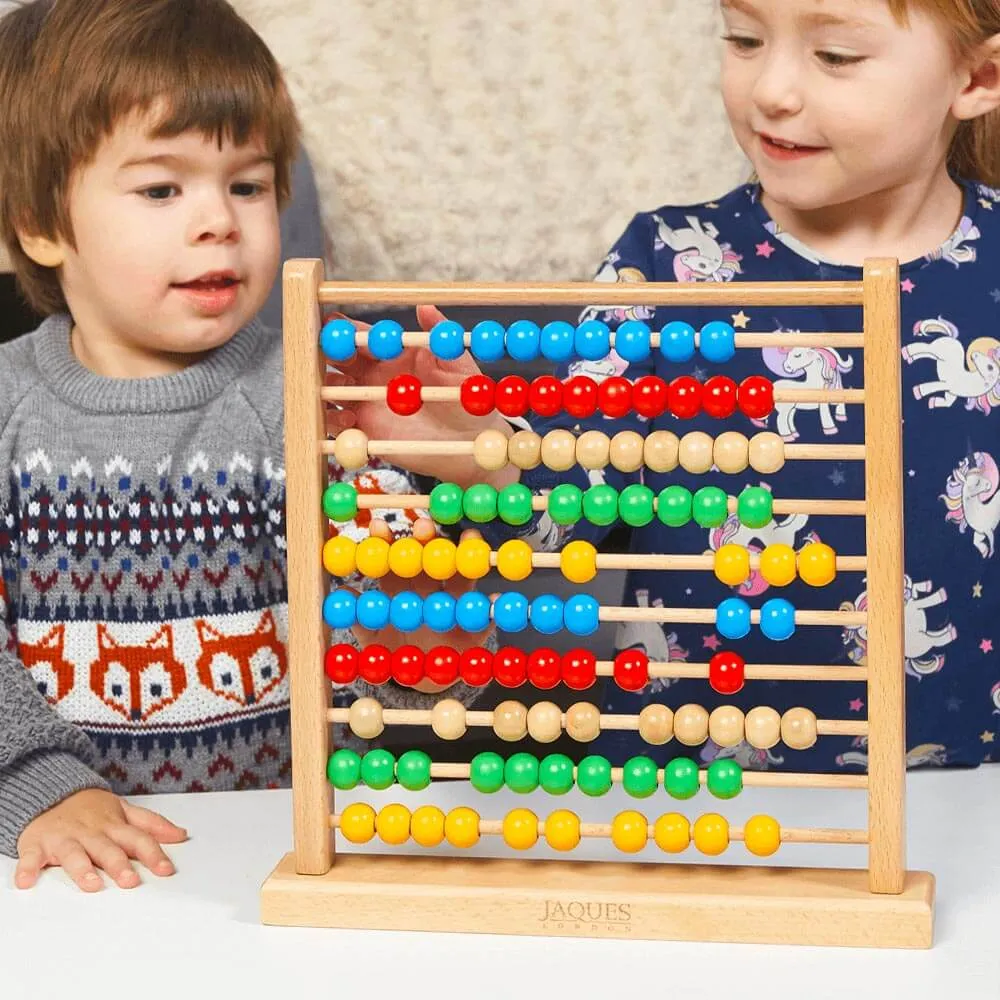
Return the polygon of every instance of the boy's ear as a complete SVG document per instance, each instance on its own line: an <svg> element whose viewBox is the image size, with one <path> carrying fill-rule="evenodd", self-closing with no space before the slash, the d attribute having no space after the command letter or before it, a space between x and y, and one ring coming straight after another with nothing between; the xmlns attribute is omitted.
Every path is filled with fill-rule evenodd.
<svg viewBox="0 0 1000 1000"><path fill-rule="evenodd" d="M65 252L61 243L42 236L19 233L18 240L24 253L36 263L45 267L56 268L62 265L65 259Z"/></svg>
<svg viewBox="0 0 1000 1000"><path fill-rule="evenodd" d="M953 114L960 120L967 120L979 117L1000 107L1000 35L994 35L979 46L971 56L968 66L969 77L965 87L958 95L952 107Z"/></svg>

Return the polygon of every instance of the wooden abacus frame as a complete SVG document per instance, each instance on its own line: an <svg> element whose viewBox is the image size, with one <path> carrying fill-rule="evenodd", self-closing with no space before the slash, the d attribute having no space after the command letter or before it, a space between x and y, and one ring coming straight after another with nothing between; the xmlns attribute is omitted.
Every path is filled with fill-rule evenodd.
<svg viewBox="0 0 1000 1000"><path fill-rule="evenodd" d="M293 766L294 851L282 860L262 888L262 920L270 924L365 928L611 936L616 932L587 923L541 924L547 901L611 908L629 914L629 936L641 938L891 947L929 947L932 941L934 880L930 873L906 871L904 818L905 748L903 633L902 500L898 264L893 259L868 260L861 282L609 285L602 283L452 284L326 282L321 260L289 260L283 270L289 632ZM864 348L865 479L867 582L867 668L856 668L867 681L868 776L817 776L816 787L866 787L869 823L863 831L796 831L801 834L843 834L841 842L868 843L868 869L578 862L387 855L334 854L332 791L325 774L330 748L331 689L322 669L327 634L320 609L329 583L319 557L328 527L319 502L326 480L327 452L321 396L324 366L319 347L322 305L588 306L594 302L616 305L862 306L864 331L854 334L801 334L797 341ZM763 346L776 336L740 333L736 346ZM418 342L420 334L405 334L404 345Z"/></svg>

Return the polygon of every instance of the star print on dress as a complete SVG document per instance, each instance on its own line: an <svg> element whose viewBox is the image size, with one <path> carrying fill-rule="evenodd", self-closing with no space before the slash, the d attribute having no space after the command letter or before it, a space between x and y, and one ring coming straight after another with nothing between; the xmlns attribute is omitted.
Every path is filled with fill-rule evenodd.
<svg viewBox="0 0 1000 1000"><path fill-rule="evenodd" d="M846 481L846 477L841 466L836 466L827 477L834 486L842 486Z"/></svg>
<svg viewBox="0 0 1000 1000"><path fill-rule="evenodd" d="M993 648L992 639L984 638L979 645L980 650L985 654L992 652Z"/></svg>
<svg viewBox="0 0 1000 1000"><path fill-rule="evenodd" d="M995 734L992 732L987 730L980 734L980 739L984 744L993 743L995 740Z"/></svg>
<svg viewBox="0 0 1000 1000"><path fill-rule="evenodd" d="M861 698L857 698L849 702L849 707L850 711L855 712L861 712L863 708L864 704Z"/></svg>
<svg viewBox="0 0 1000 1000"><path fill-rule="evenodd" d="M912 293L915 287L915 283L911 279L907 278L900 282L901 290L905 293Z"/></svg>
<svg viewBox="0 0 1000 1000"><path fill-rule="evenodd" d="M989 293L995 304L1000 304L1000 288L994 288Z"/></svg>
<svg viewBox="0 0 1000 1000"><path fill-rule="evenodd" d="M981 582L977 582L977 583L973 585L972 592L972 598L978 599L982 597L983 589Z"/></svg>
<svg viewBox="0 0 1000 1000"><path fill-rule="evenodd" d="M756 256L768 259L775 252L775 248L769 241L765 241L756 245Z"/></svg>
<svg viewBox="0 0 1000 1000"><path fill-rule="evenodd" d="M714 633L703 637L703 647L712 650L713 652L718 650L721 645L720 639Z"/></svg>
<svg viewBox="0 0 1000 1000"><path fill-rule="evenodd" d="M744 311L742 309L737 313L732 315L732 323L735 329L745 329L748 325L750 321L750 317L746 315Z"/></svg>

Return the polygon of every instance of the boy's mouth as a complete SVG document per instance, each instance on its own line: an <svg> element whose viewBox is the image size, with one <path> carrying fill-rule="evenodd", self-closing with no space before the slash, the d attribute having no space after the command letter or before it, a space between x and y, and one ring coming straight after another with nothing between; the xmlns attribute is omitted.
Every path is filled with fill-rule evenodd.
<svg viewBox="0 0 1000 1000"><path fill-rule="evenodd" d="M187 282L175 283L175 287L189 289L195 291L218 291L240 283L239 279L233 271L216 271L206 273Z"/></svg>
<svg viewBox="0 0 1000 1000"><path fill-rule="evenodd" d="M813 146L797 143L778 137L769 135L765 133L757 133L764 152L772 158L781 160L798 159L812 155L823 151L824 147Z"/></svg>
<svg viewBox="0 0 1000 1000"><path fill-rule="evenodd" d="M231 308L236 302L241 281L234 271L216 271L203 274L196 278L184 283L174 283L173 287L182 292L200 314L210 316L220 316Z"/></svg>

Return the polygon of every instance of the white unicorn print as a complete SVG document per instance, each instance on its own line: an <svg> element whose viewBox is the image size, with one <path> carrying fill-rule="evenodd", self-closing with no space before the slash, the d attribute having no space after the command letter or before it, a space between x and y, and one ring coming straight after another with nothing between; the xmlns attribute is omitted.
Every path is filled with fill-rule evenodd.
<svg viewBox="0 0 1000 1000"><path fill-rule="evenodd" d="M782 764L786 758L777 755L768 750L755 748L744 741L732 747L721 748L715 742L710 739L702 747L700 754L701 762L710 763L714 760L723 758L732 759L745 769L764 770L770 767Z"/></svg>
<svg viewBox="0 0 1000 1000"><path fill-rule="evenodd" d="M992 703L994 704L995 708L992 714L1000 715L1000 681L992 688L991 693Z"/></svg>
<svg viewBox="0 0 1000 1000"><path fill-rule="evenodd" d="M662 662L687 660L688 651L680 646L676 632L667 633L661 624L654 622L622 622L617 626L615 638L615 648L621 650L637 648L642 649L651 661ZM663 599L657 598L650 605L648 589L643 588L636 591L636 603L639 608L663 607ZM671 678L654 678L645 689L649 693L656 693L664 690L676 681Z"/></svg>
<svg viewBox="0 0 1000 1000"><path fill-rule="evenodd" d="M839 389L843 387L842 375L853 370L854 358L841 355L837 350L829 348L792 347L764 348L762 352L763 363L777 375L795 376L789 379L782 378L774 382L774 389L796 388ZM781 402L775 405L777 432L786 442L799 438L795 418L798 411L819 411L821 427L825 435L838 434L835 422L844 422L847 418L846 404ZM761 426L766 426L766 420L754 422Z"/></svg>
<svg viewBox="0 0 1000 1000"><path fill-rule="evenodd" d="M951 236L939 247L924 256L926 261L931 262L938 260L945 260L958 268L961 264L975 262L977 258L976 246L970 245L972 241L980 239L981 232L969 216L963 216L958 226Z"/></svg>
<svg viewBox="0 0 1000 1000"><path fill-rule="evenodd" d="M683 282L714 281L718 282L731 281L735 275L741 273L741 256L733 251L730 244L718 242L719 231L712 223L704 223L693 215L686 216L687 228L672 229L658 214L652 217L657 225L657 239L654 243L654 249L670 248L675 254L673 265L676 280Z"/></svg>
<svg viewBox="0 0 1000 1000"><path fill-rule="evenodd" d="M580 315L580 322L600 318L609 323L619 323L629 320L640 320L647 321L653 318L656 309L645 306L627 306L596 305L585 308ZM645 275L640 269L628 266L616 269L615 265L620 259L619 253L613 251L606 259L594 277L593 281L609 283L643 283L647 280Z"/></svg>
<svg viewBox="0 0 1000 1000"><path fill-rule="evenodd" d="M919 400L928 397L928 408L951 407L958 398L964 399L966 410L977 409L988 415L1000 402L1000 341L991 337L979 337L970 342L967 348L960 342L958 328L952 323L940 317L916 322L913 329L914 337L935 337L929 343L911 343L903 347L902 355L908 364L920 359L932 359L936 365L936 380L918 384L913 389L914 397Z"/></svg>
<svg viewBox="0 0 1000 1000"><path fill-rule="evenodd" d="M942 744L925 743L914 747L906 752L906 764L908 768L931 764L941 766L947 764L947 748ZM834 762L839 766L857 766L867 770L868 762L867 737L858 737L853 740L851 745L857 749L837 755Z"/></svg>
<svg viewBox="0 0 1000 1000"><path fill-rule="evenodd" d="M1000 471L991 455L984 452L974 452L971 458L963 458L946 481L946 493L939 495L949 510L944 519L958 525L961 534L968 528L972 529L972 542L984 559L991 558L994 552L994 538L997 527L1000 522L1000 494L997 489L1000 484Z"/></svg>

